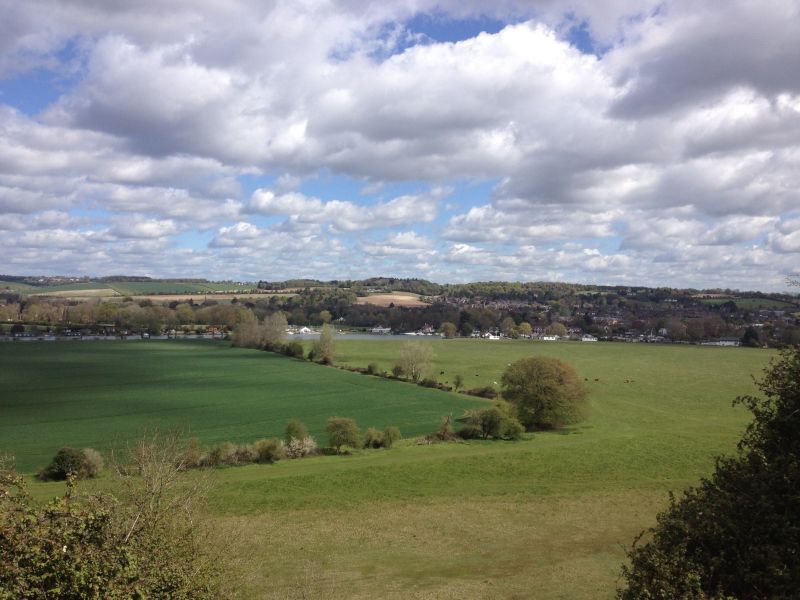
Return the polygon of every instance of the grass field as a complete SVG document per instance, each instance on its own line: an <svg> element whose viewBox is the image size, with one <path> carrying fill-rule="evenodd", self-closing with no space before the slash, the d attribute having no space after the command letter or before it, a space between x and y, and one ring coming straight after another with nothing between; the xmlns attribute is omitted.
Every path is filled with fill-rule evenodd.
<svg viewBox="0 0 800 600"><path fill-rule="evenodd" d="M565 431L536 434L520 442L484 442L423 446L407 442L389 451L364 451L348 457L326 457L214 470L206 519L225 551L230 589L239 598L487 598L587 599L612 598L625 548L667 502L667 490L681 490L711 471L715 454L732 452L750 415L730 403L736 395L755 392L750 376L758 373L774 353L752 349L626 344L468 340L424 340L436 350L435 372L442 381L461 373L470 386L492 384L512 360L537 353L560 357L574 365L591 389L592 413L586 422ZM20 345L0 350L4 389L12 372L15 384L27 390L16 427L0 428L0 441L11 435L20 443L31 444L30 435L16 432L39 422L39 441L77 424L56 422L49 411L58 407L63 418L75 412L80 397L91 393L94 407L108 407L109 414L85 423L87 432L101 430L114 423L137 419L140 398L151 398L143 415L172 410L178 402L185 418L193 414L212 434L216 429L205 409L222 395L225 439L254 425L246 419L256 403L273 403L268 387L287 390L310 378L330 409L352 401L366 381L387 386L369 391L366 407L399 389L395 415L444 406L443 396L459 403L457 396L211 344L98 344L79 360L53 352L10 363L13 351L35 352ZM340 362L362 366L374 361L388 369L400 350L397 340L337 340ZM34 484L36 497L46 497L63 489L59 484ZM249 402L244 389L256 382L265 394ZM170 390L190 390L205 397L176 399ZM103 478L87 486L106 489L112 483ZM46 396L48 412L33 410ZM10 405L5 394L0 402L4 417ZM229 370L228 384L214 383ZM240 395L249 410L237 406ZM61 373L58 386L51 372ZM249 382L238 389L234 380ZM421 391L436 395L417 398Z"/></svg>
<svg viewBox="0 0 800 600"><path fill-rule="evenodd" d="M435 429L441 416L450 412L457 414L477 402L442 392L318 366L269 353L231 348L229 344L197 341L61 342L0 345L0 449L15 454L20 468L29 472L44 466L61 445L106 449L134 438L144 428L178 426L207 443L222 441L244 442L282 434L287 420L300 417L322 441L326 417L337 415L354 417L364 426L398 426L406 435L418 435Z"/></svg>
<svg viewBox="0 0 800 600"><path fill-rule="evenodd" d="M371 304L386 307L392 305L406 307L418 307L427 305L421 299L420 295L411 293L402 292L388 293L373 294L357 298L356 304Z"/></svg>

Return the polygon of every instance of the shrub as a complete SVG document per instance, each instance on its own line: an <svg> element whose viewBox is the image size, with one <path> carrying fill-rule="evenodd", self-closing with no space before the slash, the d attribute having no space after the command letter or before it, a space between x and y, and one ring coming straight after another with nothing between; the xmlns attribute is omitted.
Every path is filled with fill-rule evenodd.
<svg viewBox="0 0 800 600"><path fill-rule="evenodd" d="M367 365L366 372L371 375L374 375L379 373L379 368L377 364L377 363L372 362Z"/></svg>
<svg viewBox="0 0 800 600"><path fill-rule="evenodd" d="M492 400L498 398L498 392L494 387L490 386L482 386L484 387L473 388L464 392L469 395L480 397Z"/></svg>
<svg viewBox="0 0 800 600"><path fill-rule="evenodd" d="M104 460L101 454L97 450L90 448L84 448L83 450L85 462L86 477L90 478L98 476L104 468Z"/></svg>
<svg viewBox="0 0 800 600"><path fill-rule="evenodd" d="M292 340L292 341L282 346L282 353L289 357L298 358L304 358L304 349L303 345L300 341L296 340Z"/></svg>
<svg viewBox="0 0 800 600"><path fill-rule="evenodd" d="M481 439L483 436L483 431L477 426L469 423L457 431L457 435L463 439L467 440L474 439Z"/></svg>
<svg viewBox="0 0 800 600"><path fill-rule="evenodd" d="M44 506L34 502L28 493L22 477L6 465L0 465L0 597L21 600L47 598L194 598L201 600L219 598L219 568L201 545L193 502L198 498L198 489L184 485L179 476L182 465L180 447L176 444L167 452L148 452L139 455L145 462L135 462L129 469L118 469L122 493L118 499L107 495L77 496L73 477L68 480L67 493Z"/></svg>
<svg viewBox="0 0 800 600"><path fill-rule="evenodd" d="M235 464L249 464L257 461L258 457L258 452L254 444L242 444L237 446L233 456L233 460Z"/></svg>
<svg viewBox="0 0 800 600"><path fill-rule="evenodd" d="M282 458L286 455L284 444L280 439L274 438L268 438L256 441L254 445L256 453L256 461L260 463L274 463Z"/></svg>
<svg viewBox="0 0 800 600"><path fill-rule="evenodd" d="M367 429L364 438L364 446L367 448L381 448L386 446L386 437L384 433L372 427Z"/></svg>
<svg viewBox="0 0 800 600"><path fill-rule="evenodd" d="M428 377L430 378L425 378L420 381L419 385L430 388L435 388L439 387L439 385L436 379L432 378Z"/></svg>
<svg viewBox="0 0 800 600"><path fill-rule="evenodd" d="M508 367L502 377L502 386L504 398L517 406L521 423L529 430L537 428L546 429L559 428L565 425L575 423L583 419L587 409L587 391L574 369L569 365L558 359L547 357L530 357L515 362Z"/></svg>
<svg viewBox="0 0 800 600"><path fill-rule="evenodd" d="M56 454L49 465L37 473L37 478L43 481L65 481L70 474L79 479L91 478L97 476L103 467L103 459L98 451L91 449L78 449L66 446L60 449Z"/></svg>
<svg viewBox="0 0 800 600"><path fill-rule="evenodd" d="M318 449L316 442L310 435L302 439L293 438L284 446L284 452L286 457L292 459L301 458L312 455L317 453Z"/></svg>
<svg viewBox="0 0 800 600"><path fill-rule="evenodd" d="M394 426L390 426L385 429L384 435L384 440L386 448L391 448L395 442L399 441L402 437L400 430Z"/></svg>
<svg viewBox="0 0 800 600"><path fill-rule="evenodd" d="M349 418L339 417L332 417L327 420L326 430L329 436L329 446L334 449L337 453L341 452L342 447L348 447L356 449L361 446L361 435L359 429L355 420Z"/></svg>
<svg viewBox="0 0 800 600"><path fill-rule="evenodd" d="M202 447L198 438L194 437L189 439L183 452L181 459L181 463L186 468L195 468L202 465L203 453Z"/></svg>
<svg viewBox="0 0 800 600"><path fill-rule="evenodd" d="M501 439L519 439L524 431L522 424L518 420L515 407L505 402L499 402L490 407L474 409L469 412L467 421L468 425L465 429L459 432L460 436L466 439L478 437L485 439L491 437Z"/></svg>
<svg viewBox="0 0 800 600"><path fill-rule="evenodd" d="M735 401L746 405L755 417L739 444L737 457L718 459L714 473L697 487L688 489L680 500L671 497L669 509L657 516L657 525L648 532L652 540L640 546L641 533L628 553L630 565L623 567L624 588L618 591L618 598L625 600L639 599L704 598L781 599L796 598L800 583L800 553L798 547L800 528L800 432L800 346L782 353L780 361L771 365L758 385L764 397L744 396Z"/></svg>
<svg viewBox="0 0 800 600"><path fill-rule="evenodd" d="M439 429L435 432L425 436L424 440L428 443L433 443L453 441L457 439L458 435L454 431L452 425L452 417L449 415L442 418Z"/></svg>
<svg viewBox="0 0 800 600"><path fill-rule="evenodd" d="M464 384L463 376L461 374L457 374L454 376L453 383L453 387L457 393L463 386Z"/></svg>
<svg viewBox="0 0 800 600"><path fill-rule="evenodd" d="M302 440L310 435L307 428L299 419L291 419L287 424L284 434L284 440L287 444L293 439Z"/></svg>
<svg viewBox="0 0 800 600"><path fill-rule="evenodd" d="M208 466L216 467L225 464L235 464L236 446L230 442L222 442L213 447L208 454Z"/></svg>
<svg viewBox="0 0 800 600"><path fill-rule="evenodd" d="M391 371L393 376L397 378L401 378L404 374L404 370L402 365L398 364L393 365L393 366Z"/></svg>

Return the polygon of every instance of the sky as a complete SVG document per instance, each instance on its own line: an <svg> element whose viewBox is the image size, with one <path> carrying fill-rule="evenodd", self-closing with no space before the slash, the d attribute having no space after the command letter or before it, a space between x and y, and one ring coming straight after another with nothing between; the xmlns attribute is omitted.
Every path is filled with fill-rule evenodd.
<svg viewBox="0 0 800 600"><path fill-rule="evenodd" d="M782 291L800 269L800 0L392 0L74 0L0 0L0 274L91 275L118 274L243 280L309 278L419 277L439 282L510 280Z"/></svg>

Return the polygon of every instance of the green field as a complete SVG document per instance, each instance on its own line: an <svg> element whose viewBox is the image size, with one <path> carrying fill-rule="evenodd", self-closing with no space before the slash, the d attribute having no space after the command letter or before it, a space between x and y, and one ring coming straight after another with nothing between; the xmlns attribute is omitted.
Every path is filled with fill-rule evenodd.
<svg viewBox="0 0 800 600"><path fill-rule="evenodd" d="M126 296L161 294L199 294L221 292L242 293L251 291L254 287L253 285L243 285L228 283L222 283L168 282L115 282L108 285L121 295Z"/></svg>
<svg viewBox="0 0 800 600"><path fill-rule="evenodd" d="M564 431L535 434L520 442L477 442L424 446L409 441L394 449L215 470L206 517L225 556L231 590L240 598L491 598L593 599L612 598L625 548L666 503L668 490L681 490L712 470L714 455L732 452L750 416L743 408L730 406L734 396L755 391L750 375L758 374L774 353L753 349L633 344L463 340L425 340L436 349L435 375L444 382L460 372L470 387L495 382L510 361L537 353L560 357L574 365L591 389L592 414L586 422ZM246 440L261 435L271 421L252 423L257 407L285 405L275 399L290 398L288 414L302 406L320 414L320 420L307 419L318 436L323 412L355 415L363 425L383 425L379 417L363 416L376 404L409 434L396 415L421 423L418 432L432 429L443 407L455 413L466 404L458 396L302 363L264 353L201 343L76 343L59 346L41 344L0 346L0 370L4 389L24 389L15 402L0 400L3 416L17 414L15 426L0 425L0 440L13 439L32 453L43 439L77 428L105 439L115 423L125 424L123 436L154 416L192 418L211 437ZM398 340L338 340L339 360L360 367L374 361L388 369L400 351ZM104 414L68 421L85 398ZM34 492L40 498L59 492L60 484L33 484ZM321 396L319 405L303 405L315 389ZM87 487L109 488L110 480L104 479ZM390 409L383 404L394 393Z"/></svg>
<svg viewBox="0 0 800 600"><path fill-rule="evenodd" d="M326 418L335 415L355 417L364 426L384 427L395 424L407 435L418 435L434 429L442 415L452 412L459 415L476 401L443 392L327 368L264 352L231 348L229 344L194 341L156 341L100 342L3 343L0 347L0 449L15 454L19 468L28 472L43 467L60 446L94 447L102 451L136 437L143 428L177 426L206 443L222 441L244 442L272 436L281 436L287 421L295 416L306 422L313 434L322 437Z"/></svg>

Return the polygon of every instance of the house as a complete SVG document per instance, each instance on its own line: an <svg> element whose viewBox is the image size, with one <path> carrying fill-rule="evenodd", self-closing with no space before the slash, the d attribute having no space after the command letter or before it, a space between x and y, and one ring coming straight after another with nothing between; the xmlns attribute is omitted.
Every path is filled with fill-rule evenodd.
<svg viewBox="0 0 800 600"><path fill-rule="evenodd" d="M581 338L582 343L583 342L597 342L598 338L594 336L588 334L584 334Z"/></svg>
<svg viewBox="0 0 800 600"><path fill-rule="evenodd" d="M391 328L387 327L376 326L371 329L371 333L373 334L384 335L391 334Z"/></svg>
<svg viewBox="0 0 800 600"><path fill-rule="evenodd" d="M556 335L545 335L540 338L540 339L544 341L557 341L560 337Z"/></svg>

